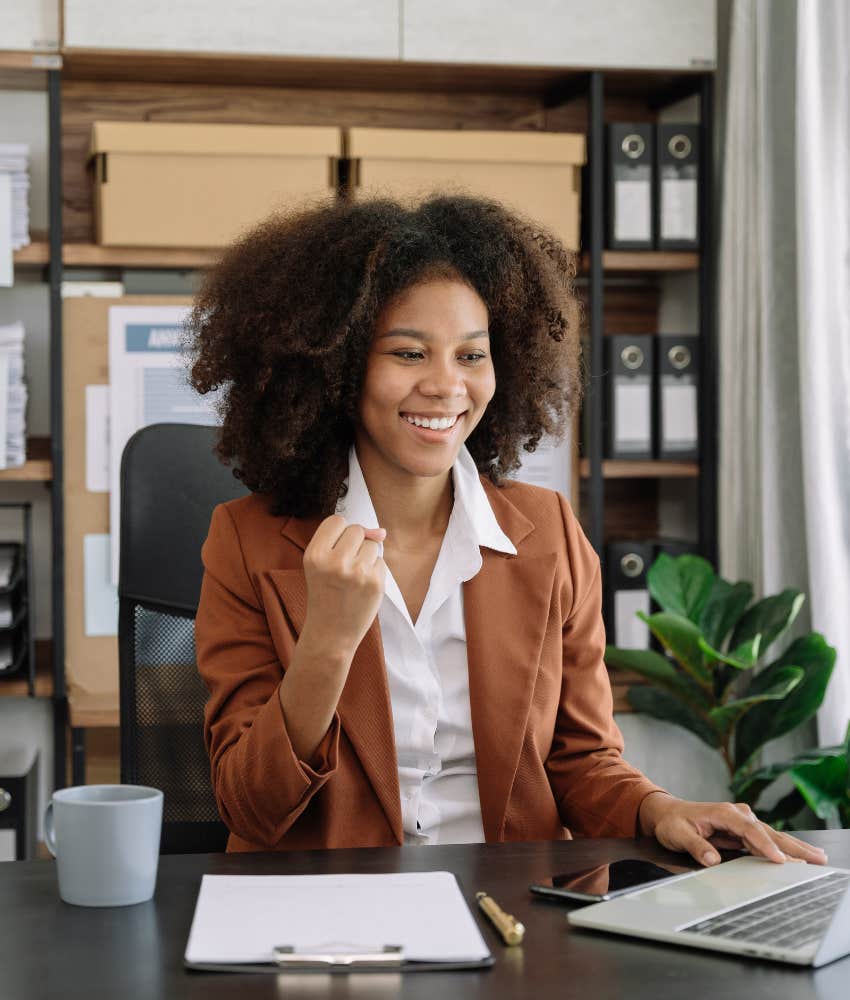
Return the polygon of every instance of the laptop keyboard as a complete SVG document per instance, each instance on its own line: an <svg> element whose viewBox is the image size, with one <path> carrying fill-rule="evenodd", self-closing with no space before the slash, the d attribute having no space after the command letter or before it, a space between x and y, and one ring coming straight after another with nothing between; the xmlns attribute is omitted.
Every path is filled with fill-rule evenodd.
<svg viewBox="0 0 850 1000"><path fill-rule="evenodd" d="M818 941L826 930L850 882L850 874L836 872L790 888L755 902L742 905L713 917L677 928L687 932L793 949L801 948Z"/></svg>

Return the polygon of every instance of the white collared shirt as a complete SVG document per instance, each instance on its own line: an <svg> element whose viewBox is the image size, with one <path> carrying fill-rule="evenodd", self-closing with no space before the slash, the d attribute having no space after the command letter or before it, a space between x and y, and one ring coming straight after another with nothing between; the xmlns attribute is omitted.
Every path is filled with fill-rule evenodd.
<svg viewBox="0 0 850 1000"><path fill-rule="evenodd" d="M468 450L462 446L452 470L454 489L453 508L422 608L415 626L389 567L386 575L385 592L378 614L387 672L398 761L403 826L406 843L442 844L484 841L471 720L462 583L477 575L483 563L480 545L515 555L517 550L499 526ZM376 513L353 444L349 454L348 494L337 503L336 513L367 528L378 526Z"/></svg>

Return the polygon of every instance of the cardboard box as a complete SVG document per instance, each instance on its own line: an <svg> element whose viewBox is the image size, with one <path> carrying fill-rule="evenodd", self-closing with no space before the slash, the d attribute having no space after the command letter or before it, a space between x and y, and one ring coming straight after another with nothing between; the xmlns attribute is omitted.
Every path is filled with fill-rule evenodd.
<svg viewBox="0 0 850 1000"><path fill-rule="evenodd" d="M63 437L64 463L62 487L64 500L65 669L71 725L76 727L117 726L119 711L118 636L88 636L85 630L85 571L84 548L86 535L108 535L110 528L109 493L88 491L86 476L88 428L86 422L86 387L109 384L108 320L110 307L117 306L191 305L192 298L169 296L131 296L116 298L87 296L63 299Z"/></svg>
<svg viewBox="0 0 850 1000"><path fill-rule="evenodd" d="M341 131L333 127L299 127L95 122L92 131L91 154L95 165L97 243L108 246L221 247L277 209L292 207L310 198L335 196L337 163L341 153Z"/></svg>
<svg viewBox="0 0 850 1000"><path fill-rule="evenodd" d="M579 249L581 168L586 159L584 134L528 132L497 132L354 128L347 130L345 152L352 159L351 182L353 196L374 193L420 197L437 190L462 191L494 198L552 230L570 250Z"/></svg>

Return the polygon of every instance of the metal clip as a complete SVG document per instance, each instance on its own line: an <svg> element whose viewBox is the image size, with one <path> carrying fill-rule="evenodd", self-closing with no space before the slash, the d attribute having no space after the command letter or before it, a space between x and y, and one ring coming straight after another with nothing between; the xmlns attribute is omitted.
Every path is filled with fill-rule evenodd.
<svg viewBox="0 0 850 1000"><path fill-rule="evenodd" d="M288 967L300 968L309 967L327 968L332 967L352 967L369 966L392 967L400 966L404 960L402 945L385 945L381 950L367 951L359 950L359 946L355 946L335 945L332 950L296 951L293 946L276 946L273 952L276 963L283 968Z"/></svg>

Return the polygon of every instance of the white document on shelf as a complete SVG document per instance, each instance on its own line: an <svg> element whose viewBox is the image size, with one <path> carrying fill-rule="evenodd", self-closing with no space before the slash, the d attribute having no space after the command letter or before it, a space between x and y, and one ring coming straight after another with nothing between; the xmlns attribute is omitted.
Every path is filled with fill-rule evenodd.
<svg viewBox="0 0 850 1000"><path fill-rule="evenodd" d="M213 425L218 422L215 407L216 394L200 395L189 385L185 358L181 352L181 329L190 308L186 306L113 306L109 310L110 428L109 433L111 580L116 586L118 581L120 522L120 467L123 450L130 437L142 427L161 422Z"/></svg>
<svg viewBox="0 0 850 1000"><path fill-rule="evenodd" d="M512 473L510 478L523 482L544 487L560 492L572 503L576 503L576 498L572 497L573 465L574 461L572 435L568 433L562 440L557 443L548 438L543 438L534 453L520 451L522 461L521 468Z"/></svg>
<svg viewBox="0 0 850 1000"><path fill-rule="evenodd" d="M8 464L7 444L8 440L9 408L9 371L10 359L8 354L0 349L0 468L6 468Z"/></svg>
<svg viewBox="0 0 850 1000"><path fill-rule="evenodd" d="M110 577L110 539L108 534L92 534L84 536L84 612L86 636L108 636L117 635L118 617L118 600L117 587L112 584Z"/></svg>
<svg viewBox="0 0 850 1000"><path fill-rule="evenodd" d="M275 947L291 946L296 951L375 952L387 945L401 945L405 960L428 962L478 962L491 956L453 874L439 871L418 873L285 876L203 875L185 955L187 964L273 963Z"/></svg>
<svg viewBox="0 0 850 1000"><path fill-rule="evenodd" d="M90 492L109 492L109 417L110 387L106 385L87 385L86 390L86 489Z"/></svg>
<svg viewBox="0 0 850 1000"><path fill-rule="evenodd" d="M13 261L13 244L12 235L13 223L12 180L9 174L0 172L0 287L10 287L14 284Z"/></svg>

